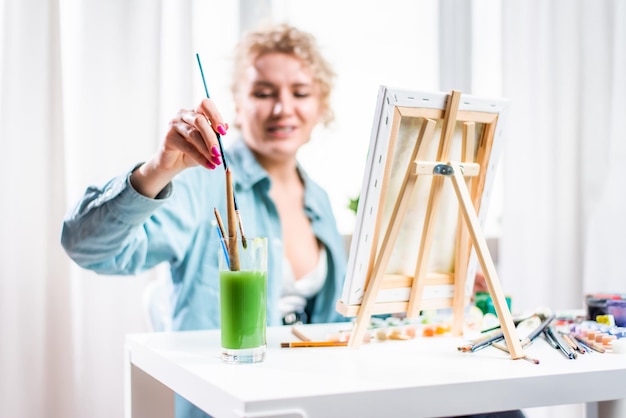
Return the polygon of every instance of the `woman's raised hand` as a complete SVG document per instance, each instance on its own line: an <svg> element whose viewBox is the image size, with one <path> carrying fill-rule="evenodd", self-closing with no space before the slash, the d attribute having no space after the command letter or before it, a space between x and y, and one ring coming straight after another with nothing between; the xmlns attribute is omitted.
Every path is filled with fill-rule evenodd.
<svg viewBox="0 0 626 418"><path fill-rule="evenodd" d="M229 126L223 120L213 101L209 99L204 99L196 109L192 110L181 109L170 122L164 141L157 152L151 159L134 171L131 177L131 183L138 192L148 197L154 198L178 173L187 168L200 165L209 169L213 169L222 164L222 157L216 132L225 136Z"/></svg>
<svg viewBox="0 0 626 418"><path fill-rule="evenodd" d="M223 136L227 133L228 125L222 121L222 118L213 101L205 98L195 110L181 110L169 124L169 128L162 146L159 152L159 164L163 169L178 172L186 168L198 165L211 169L215 168L223 162L216 132Z"/></svg>

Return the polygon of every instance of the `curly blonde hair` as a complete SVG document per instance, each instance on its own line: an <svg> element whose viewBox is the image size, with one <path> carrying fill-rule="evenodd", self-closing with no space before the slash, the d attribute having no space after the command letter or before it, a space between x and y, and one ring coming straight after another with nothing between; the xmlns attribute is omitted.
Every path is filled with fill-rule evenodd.
<svg viewBox="0 0 626 418"><path fill-rule="evenodd" d="M296 56L311 70L314 80L320 88L320 98L323 112L322 121L326 126L334 120L334 114L330 105L330 95L335 75L329 64L322 55L316 40L313 35L286 24L280 24L267 27L254 31L246 33L237 45L235 56L233 80L231 88L234 97L236 98L240 92L240 83L248 67L260 56L270 53L278 52Z"/></svg>

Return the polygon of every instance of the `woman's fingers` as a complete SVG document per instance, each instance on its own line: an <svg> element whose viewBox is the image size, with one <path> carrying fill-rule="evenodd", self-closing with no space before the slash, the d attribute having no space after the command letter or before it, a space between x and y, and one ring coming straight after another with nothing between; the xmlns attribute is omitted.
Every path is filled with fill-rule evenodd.
<svg viewBox="0 0 626 418"><path fill-rule="evenodd" d="M228 124L224 122L222 117L215 104L212 100L208 99L203 99L199 106L196 108L196 112L200 113L205 115L210 122L211 128L213 131L218 133L222 135L226 135L228 128Z"/></svg>
<svg viewBox="0 0 626 418"><path fill-rule="evenodd" d="M195 165L201 165L208 168L213 169L222 163L221 145L218 138L218 134L225 134L229 124L224 123L214 103L209 99L204 99L200 105L194 110L181 109L171 123L164 143L162 161L167 167L178 167L182 169Z"/></svg>
<svg viewBox="0 0 626 418"><path fill-rule="evenodd" d="M213 159L206 158L206 151L202 152L188 140L183 135L177 134L172 136L170 140L169 139L170 146L182 153L183 165L188 167L197 164L206 167L213 170L221 162L215 163ZM194 163L193 165L188 159L191 159Z"/></svg>
<svg viewBox="0 0 626 418"><path fill-rule="evenodd" d="M179 144L181 151L188 153L197 161L197 156L199 153L208 164L203 161L198 162L199 164L210 167L214 167L221 164L221 155L217 137L205 115L192 111L184 110L180 112L180 121L175 124L175 128L186 145ZM190 146L194 148L192 152Z"/></svg>

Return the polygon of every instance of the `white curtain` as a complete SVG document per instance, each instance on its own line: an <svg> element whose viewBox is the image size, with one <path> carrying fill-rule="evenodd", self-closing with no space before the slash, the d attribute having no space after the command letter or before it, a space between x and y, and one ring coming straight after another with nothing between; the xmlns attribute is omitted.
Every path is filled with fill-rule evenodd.
<svg viewBox="0 0 626 418"><path fill-rule="evenodd" d="M0 2L0 147L2 154L0 166L0 182L3 186L0 208L0 319L0 417L72 416L74 386L70 383L74 372L71 320L69 266L58 243L60 220L65 210L62 106L58 3L54 1L24 2Z"/></svg>
<svg viewBox="0 0 626 418"><path fill-rule="evenodd" d="M622 262L626 247L623 238L626 234L626 196L621 182L626 174L626 130L623 123L626 112L626 3L622 1L532 1L503 3L504 95L512 99L512 110L507 126L507 145L503 160L504 188L500 258L500 276L504 286L513 297L513 309L523 313L546 307L555 311L584 306L584 294L592 292L626 292L626 278ZM552 408L540 408L527 411L528 417L582 417L583 406L572 405Z"/></svg>
<svg viewBox="0 0 626 418"><path fill-rule="evenodd" d="M501 277L514 297L514 303L523 311L545 306L556 310L582 306L585 292L626 292L626 277L620 260L626 249L623 237L626 233L626 196L620 183L625 172L626 154L626 131L624 126L626 87L626 3L619 1L565 1L548 1L505 2L503 7L504 95L512 99L512 110L507 128L507 146L504 159L504 201L501 258Z"/></svg>
<svg viewBox="0 0 626 418"><path fill-rule="evenodd" d="M89 184L99 184L149 156L159 143L169 120L180 107L192 107L204 96L194 52L200 53L211 96L220 102L227 118L233 115L228 86L231 52L242 20L237 2L218 0L107 0L0 0L0 174L0 338L0 417L110 418L123 416L123 342L125 333L147 331L142 304L144 286L164 274L161 269L136 277L99 276L79 269L69 261L58 243L62 217ZM473 94L502 94L512 100L502 169L503 199L501 221L500 279L519 311L545 305L557 309L582 306L582 294L587 291L626 291L619 260L624 248L626 201L620 187L626 154L624 125L626 9L622 1L533 1L496 3L502 14L487 14L484 3L474 2L473 42L483 38L490 47L473 49ZM316 141L303 151L304 164L329 190L343 232L350 232L352 217L344 206L359 192L378 84L430 90L440 90L439 29L447 23L436 0L419 2L403 0L338 2L324 0L295 2L268 1L275 20L288 20L316 34L339 74L335 99L337 125L316 133ZM487 52L502 45L502 66ZM327 167L342 167L344 182L336 182L336 172ZM496 73L483 72L485 59ZM248 18L257 14L246 1Z"/></svg>

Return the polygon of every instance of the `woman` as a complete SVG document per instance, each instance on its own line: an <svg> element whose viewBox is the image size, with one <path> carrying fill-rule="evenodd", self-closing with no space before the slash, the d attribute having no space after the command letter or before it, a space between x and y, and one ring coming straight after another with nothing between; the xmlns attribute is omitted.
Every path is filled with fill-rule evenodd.
<svg viewBox="0 0 626 418"><path fill-rule="evenodd" d="M76 207L64 220L61 242L69 256L82 267L104 274L135 274L165 262L169 263L173 285L172 330L219 328L218 241L213 208L226 215L224 160L233 173L233 186L247 237L269 237L267 325L296 322L329 322L345 320L333 307L340 296L346 265L345 251L326 192L310 179L297 161L296 155L301 146L308 142L315 125L332 121L329 99L334 74L320 53L313 37L290 26L281 25L245 35L237 48L232 87L236 108L236 123L241 135L234 141L226 141L228 126L211 100L205 99L194 110L182 109L171 122L162 144L153 156L100 188L90 187ZM204 416L196 408L177 399L177 417ZM225 155L221 155L216 132L224 136Z"/></svg>
<svg viewBox="0 0 626 418"><path fill-rule="evenodd" d="M329 99L334 74L320 53L313 37L290 26L283 25L247 34L238 45L232 89L236 106L236 124L242 135L227 148L223 157L233 173L236 197L248 237L269 237L268 296L268 325L299 321L324 323L345 320L333 307L340 296L346 265L345 251L326 192L310 179L298 163L296 153L308 141L315 125L332 121ZM177 330L219 328L218 240L213 207L226 214L224 170L218 169L223 162L215 131L226 136L228 127L213 102L206 98L195 110L181 110L172 121L162 145L150 159L100 188L89 187L83 198L63 223L62 242L68 254L81 266L104 274L133 274L166 262L170 263L173 286L172 329ZM207 415L179 397L176 403L177 417L202 417ZM482 417L524 417L520 410L479 416Z"/></svg>

